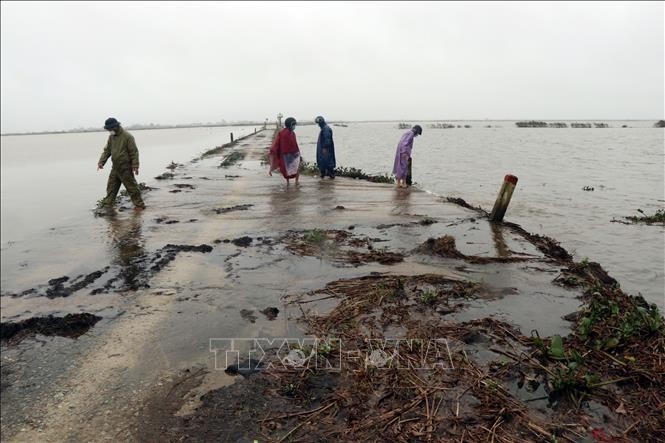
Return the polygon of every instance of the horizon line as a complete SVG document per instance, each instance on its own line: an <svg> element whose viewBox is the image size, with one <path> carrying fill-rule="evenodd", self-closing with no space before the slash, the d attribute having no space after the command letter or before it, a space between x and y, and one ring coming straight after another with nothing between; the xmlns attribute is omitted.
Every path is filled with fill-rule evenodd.
<svg viewBox="0 0 665 443"><path fill-rule="evenodd" d="M474 122L497 121L501 122L512 121L592 121L600 122L617 121L663 121L664 119L637 119L633 118L623 119L594 119L590 118L578 119L571 118L563 119L559 118L553 119L494 119L486 118L484 119L380 119L358 120L327 120L328 123L372 123L409 122ZM197 123L153 124L147 124L137 123L126 126L125 128L131 130L169 129L207 127L244 126L263 125L266 121L233 121L235 122ZM71 133L102 132L105 131L103 127L97 128L89 127L87 128L78 128L59 130L44 130L0 133L0 136L35 135L41 135ZM277 121L269 121L268 125L274 125ZM310 122L299 124L307 126ZM312 120L311 125L315 124Z"/></svg>

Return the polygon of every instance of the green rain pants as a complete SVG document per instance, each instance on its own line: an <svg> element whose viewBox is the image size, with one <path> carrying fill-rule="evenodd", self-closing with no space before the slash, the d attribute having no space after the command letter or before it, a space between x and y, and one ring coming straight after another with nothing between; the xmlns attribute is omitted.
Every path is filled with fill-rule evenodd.
<svg viewBox="0 0 665 443"><path fill-rule="evenodd" d="M104 206L111 207L115 204L115 199L122 183L125 187L134 205L137 207L145 208L145 205L142 199L140 191L132 170L131 167L117 167L113 166L109 175L107 185L107 194L104 200Z"/></svg>

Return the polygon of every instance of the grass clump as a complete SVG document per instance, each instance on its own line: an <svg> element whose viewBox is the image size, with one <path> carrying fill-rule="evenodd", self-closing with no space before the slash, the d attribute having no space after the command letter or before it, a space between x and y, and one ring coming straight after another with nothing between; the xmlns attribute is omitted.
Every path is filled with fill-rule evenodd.
<svg viewBox="0 0 665 443"><path fill-rule="evenodd" d="M228 167L244 159L246 155L246 153L239 151L234 151L230 154L221 162L219 167Z"/></svg>
<svg viewBox="0 0 665 443"><path fill-rule="evenodd" d="M429 290L424 292L420 295L420 299L421 303L430 305L434 303L438 298L438 296L437 292L432 290Z"/></svg>
<svg viewBox="0 0 665 443"><path fill-rule="evenodd" d="M321 245L326 239L326 234L323 230L315 229L310 231L305 234L303 238L305 242L310 244Z"/></svg>

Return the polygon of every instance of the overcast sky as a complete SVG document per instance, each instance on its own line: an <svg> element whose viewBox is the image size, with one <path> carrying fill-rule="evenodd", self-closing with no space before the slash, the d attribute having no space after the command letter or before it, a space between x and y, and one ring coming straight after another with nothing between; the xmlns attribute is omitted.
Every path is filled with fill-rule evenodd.
<svg viewBox="0 0 665 443"><path fill-rule="evenodd" d="M664 117L664 4L660 2L554 3L316 2L181 2L1 2L1 124L3 133L101 126L105 118L113 115L126 125L137 123L178 123L272 119L279 112L308 120L321 113L330 120L415 119L659 119Z"/></svg>

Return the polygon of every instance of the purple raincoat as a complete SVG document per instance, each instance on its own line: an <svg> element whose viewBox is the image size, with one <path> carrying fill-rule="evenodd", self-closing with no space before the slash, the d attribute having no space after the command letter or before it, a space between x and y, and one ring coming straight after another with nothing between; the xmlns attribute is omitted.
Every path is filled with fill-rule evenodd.
<svg viewBox="0 0 665 443"><path fill-rule="evenodd" d="M413 146L413 140L416 134L411 130L403 135L397 147L393 170L393 173L397 178L402 179L406 177L408 172L408 161L411 157L411 153Z"/></svg>

